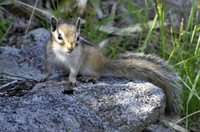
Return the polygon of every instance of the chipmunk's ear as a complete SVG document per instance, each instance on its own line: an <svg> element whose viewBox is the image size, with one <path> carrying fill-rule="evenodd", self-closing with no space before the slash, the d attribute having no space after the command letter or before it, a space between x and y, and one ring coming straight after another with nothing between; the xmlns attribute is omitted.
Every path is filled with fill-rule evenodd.
<svg viewBox="0 0 200 132"><path fill-rule="evenodd" d="M54 32L56 29L58 25L58 21L53 15L50 19L51 28L51 32Z"/></svg>
<svg viewBox="0 0 200 132"><path fill-rule="evenodd" d="M77 32L80 33L80 29L81 23L80 22L81 18L79 16L78 19L76 21Z"/></svg>

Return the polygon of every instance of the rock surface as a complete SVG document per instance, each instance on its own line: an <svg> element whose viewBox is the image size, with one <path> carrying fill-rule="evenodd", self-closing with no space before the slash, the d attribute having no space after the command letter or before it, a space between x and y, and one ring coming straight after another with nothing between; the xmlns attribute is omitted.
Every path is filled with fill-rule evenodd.
<svg viewBox="0 0 200 132"><path fill-rule="evenodd" d="M158 119L164 110L164 95L162 90L149 83L128 81L119 77L108 76L104 76L95 84L81 84L72 91L72 93L66 94L62 92L70 87L66 83L64 78L57 80L51 80L45 83L38 83L29 93L22 97L8 97L0 98L0 131L62 131L68 131L70 130L74 132L91 131L140 131Z"/></svg>
<svg viewBox="0 0 200 132"><path fill-rule="evenodd" d="M20 50L21 49L18 49L10 47L0 47L0 61L1 59L0 67L0 71L3 76L9 78L15 78L19 79L20 76L22 80L23 78L28 79L38 81L41 79L44 65L43 61L44 59L43 58L44 46L46 42L50 36L48 31L42 28L42 29L37 29L29 32L28 36L21 38L27 40L29 44L30 45L26 47ZM40 37L39 37L37 32L40 32ZM52 75L57 75L56 73ZM43 29L43 34L42 32L41 34L42 30ZM34 42L30 41L33 40L34 40Z"/></svg>
<svg viewBox="0 0 200 132"><path fill-rule="evenodd" d="M163 114L165 105L165 95L161 89L149 83L135 80L131 80L111 75L103 75L96 84L88 83L79 83L79 86L73 88L66 83L67 77L59 77L54 69L52 78L48 81L44 83L38 83L26 94L20 97L15 96L9 97L0 97L0 131L27 131L31 132L44 131L54 132L70 131L75 132L92 131L96 132L101 131L141 131L149 125L158 120L159 116ZM38 81L42 77L43 65L43 47L47 36L35 42L31 47L28 47L21 50L9 47L0 47L0 73L5 78L32 80ZM0 94L2 89L0 88Z"/></svg>

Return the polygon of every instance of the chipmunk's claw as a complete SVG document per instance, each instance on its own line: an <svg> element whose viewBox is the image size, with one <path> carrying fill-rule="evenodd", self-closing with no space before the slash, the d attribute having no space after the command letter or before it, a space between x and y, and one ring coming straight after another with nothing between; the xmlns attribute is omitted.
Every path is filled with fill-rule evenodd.
<svg viewBox="0 0 200 132"><path fill-rule="evenodd" d="M75 80L68 80L68 84L71 86L75 86L73 87L78 86L78 82Z"/></svg>
<svg viewBox="0 0 200 132"><path fill-rule="evenodd" d="M79 78L81 82L85 83L92 82L94 84L98 81L93 77L81 77Z"/></svg>
<svg viewBox="0 0 200 132"><path fill-rule="evenodd" d="M43 82L45 82L49 79L46 77L44 77L40 80L38 81L42 83Z"/></svg>

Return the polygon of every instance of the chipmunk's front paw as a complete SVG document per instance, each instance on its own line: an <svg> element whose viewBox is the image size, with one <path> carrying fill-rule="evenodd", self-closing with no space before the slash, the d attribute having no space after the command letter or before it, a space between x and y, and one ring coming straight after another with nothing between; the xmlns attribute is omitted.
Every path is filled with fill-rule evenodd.
<svg viewBox="0 0 200 132"><path fill-rule="evenodd" d="M78 86L78 81L77 83L76 79L70 78L68 80L69 85L74 86Z"/></svg>

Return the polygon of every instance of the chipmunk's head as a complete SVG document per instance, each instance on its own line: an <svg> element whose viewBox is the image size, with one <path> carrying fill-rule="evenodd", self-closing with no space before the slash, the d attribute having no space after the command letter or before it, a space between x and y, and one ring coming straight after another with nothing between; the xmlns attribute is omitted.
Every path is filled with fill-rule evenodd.
<svg viewBox="0 0 200 132"><path fill-rule="evenodd" d="M77 45L77 41L79 41L80 29L80 18L77 19L75 25L71 24L66 24L68 23L62 24L58 24L58 20L54 17L51 17L50 21L51 27L51 35L53 47L56 51L61 52L67 53L70 54L74 49Z"/></svg>

